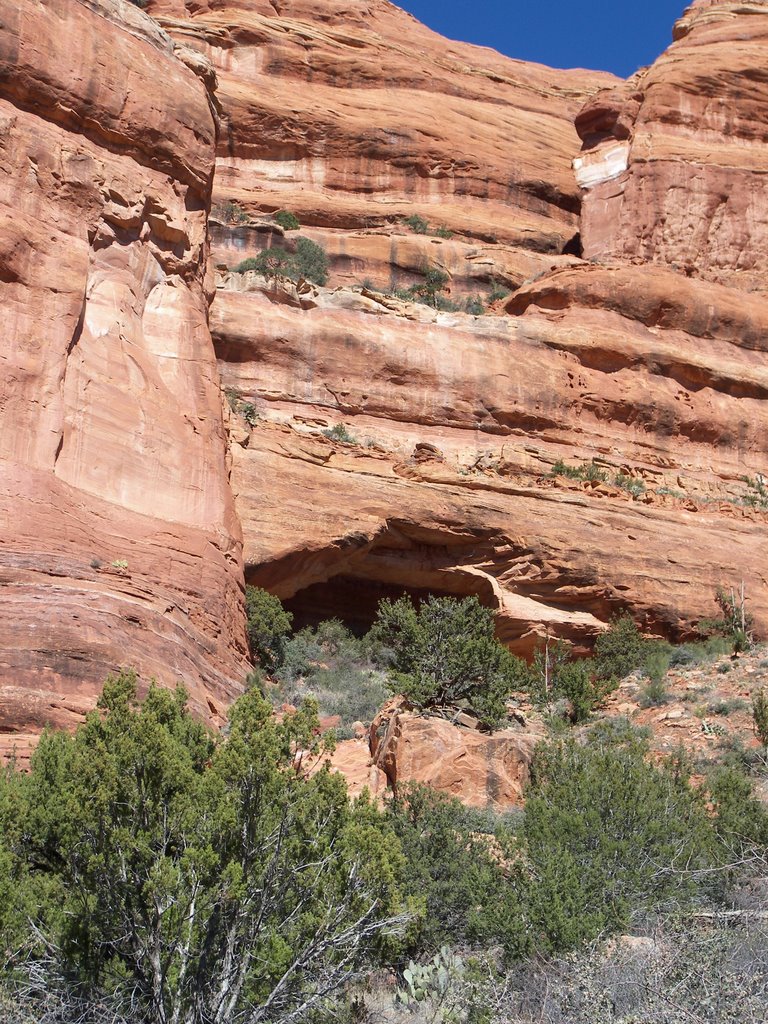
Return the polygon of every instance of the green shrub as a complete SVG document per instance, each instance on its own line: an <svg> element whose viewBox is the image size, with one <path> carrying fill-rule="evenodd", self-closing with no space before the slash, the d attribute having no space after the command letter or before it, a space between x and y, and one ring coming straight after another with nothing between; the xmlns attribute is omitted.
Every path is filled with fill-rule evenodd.
<svg viewBox="0 0 768 1024"><path fill-rule="evenodd" d="M8 850L12 871L35 896L28 904L25 941L11 948L5 904L0 904L0 950L12 950L11 970L30 990L80 1001L77 1013L56 1016L55 1020L184 1022L297 1019L319 1005L354 972L378 961L392 927L399 927L401 854L390 824L366 801L350 807L342 777L323 770L310 777L296 766L296 750L318 757L317 718L310 707L277 723L259 692L252 688L231 709L228 736L213 736L188 713L185 694L151 687L142 705L136 703L136 677L128 673L107 681L97 708L73 736L44 734L33 757L29 776L12 778L12 803L3 823L0 887L7 877ZM8 781L0 779L0 810L7 802Z"/></svg>
<svg viewBox="0 0 768 1024"><path fill-rule="evenodd" d="M482 300L479 296L474 296L467 299L465 305L465 309L468 314L476 316L482 316L485 312L485 306Z"/></svg>
<svg viewBox="0 0 768 1024"><path fill-rule="evenodd" d="M753 695L752 702L752 711L755 733L764 747L768 747L768 690L762 688Z"/></svg>
<svg viewBox="0 0 768 1024"><path fill-rule="evenodd" d="M594 460L579 466L572 466L568 465L562 460L558 460L552 465L551 476L563 476L567 478L591 481L605 482L608 478L607 472L601 469Z"/></svg>
<svg viewBox="0 0 768 1024"><path fill-rule="evenodd" d="M249 215L238 203L231 200L229 200L212 207L211 214L226 223L238 225L247 223L249 219ZM131 1L136 3L136 0Z"/></svg>
<svg viewBox="0 0 768 1024"><path fill-rule="evenodd" d="M268 278L276 279L280 277L295 279L296 275L296 269L295 256L279 246L271 248L264 250L255 257L250 257L243 261L234 268L235 272L242 273L249 271L254 271Z"/></svg>
<svg viewBox="0 0 768 1024"><path fill-rule="evenodd" d="M435 268L424 268L424 282L416 285L411 288L411 293L426 304L431 305L437 308L438 304L438 294L443 291L449 281L449 277L446 273Z"/></svg>
<svg viewBox="0 0 768 1024"><path fill-rule="evenodd" d="M746 611L746 600L743 581L739 592L735 587L728 588L718 585L715 592L715 601L720 609L721 614L718 618L702 620L699 624L699 630L705 633L713 633L727 639L731 646L734 654L749 650L753 644L753 631L754 621L752 615Z"/></svg>
<svg viewBox="0 0 768 1024"><path fill-rule="evenodd" d="M422 949L428 953L446 943L462 945L489 941L496 931L497 906L504 900L504 881L500 863L492 855L488 839L476 832L472 813L455 799L424 786L401 785L387 809L393 828L400 841L407 864L406 880L407 890L413 900L423 901L425 910L417 932L412 935L410 951L413 955Z"/></svg>
<svg viewBox="0 0 768 1024"><path fill-rule="evenodd" d="M280 210L274 214L274 219L277 224L285 230L298 230L301 226L299 220L293 213L285 210Z"/></svg>
<svg viewBox="0 0 768 1024"><path fill-rule="evenodd" d="M451 239L453 236L453 232L446 227L444 224L435 229L434 234L437 237L445 239Z"/></svg>
<svg viewBox="0 0 768 1024"><path fill-rule="evenodd" d="M299 237L295 242L296 252L292 253L281 247L274 247L264 250L255 257L247 258L234 268L235 272L240 273L254 271L266 277L275 279L281 277L296 281L302 278L320 285L326 285L328 274L328 258L323 248L305 237Z"/></svg>
<svg viewBox="0 0 768 1024"><path fill-rule="evenodd" d="M636 669L642 666L648 653L648 645L629 615L623 615L613 620L608 630L596 639L594 651L597 675L602 679L620 680Z"/></svg>
<svg viewBox="0 0 768 1024"><path fill-rule="evenodd" d="M643 481L620 473L614 477L614 484L629 493L634 497L639 497L646 489Z"/></svg>
<svg viewBox="0 0 768 1024"><path fill-rule="evenodd" d="M487 304L489 305L506 298L511 294L509 289L494 282L490 290L487 295L486 300Z"/></svg>
<svg viewBox="0 0 768 1024"><path fill-rule="evenodd" d="M349 444L357 444L358 440L354 435L350 433L345 424L339 423L330 428L324 429L321 432L324 436L332 440L343 442Z"/></svg>
<svg viewBox="0 0 768 1024"><path fill-rule="evenodd" d="M404 223L409 226L414 233L423 235L428 233L429 227L428 222L418 214L415 214L405 218Z"/></svg>
<svg viewBox="0 0 768 1024"><path fill-rule="evenodd" d="M277 703L299 704L308 697L316 701L322 716L340 716L343 728L357 722L369 723L390 695L386 675L381 669L376 652L366 640L358 640L339 620L327 620L314 627L307 627L293 635L286 643L283 663L277 673L278 686L273 695Z"/></svg>
<svg viewBox="0 0 768 1024"><path fill-rule="evenodd" d="M753 791L752 785L743 772L729 766L719 766L707 777L706 786L715 815L714 819L716 831L723 848L721 859L723 863L733 863L749 855L753 847L763 848L763 855L768 851L768 813Z"/></svg>
<svg viewBox="0 0 768 1024"><path fill-rule="evenodd" d="M292 614L286 611L277 597L258 587L246 586L246 597L247 632L252 662L260 666L266 673L272 674L283 664L287 640L291 632Z"/></svg>
<svg viewBox="0 0 768 1024"><path fill-rule="evenodd" d="M607 480L608 475L606 471L601 469L593 460L584 467L583 468L583 479L590 481L596 481L603 482Z"/></svg>
<svg viewBox="0 0 768 1024"><path fill-rule="evenodd" d="M328 275L328 258L326 252L321 246L307 238L299 237L296 241L296 267L298 275L306 280L322 286L327 283Z"/></svg>
<svg viewBox="0 0 768 1024"><path fill-rule="evenodd" d="M728 652L730 648L729 644L722 636L714 635L701 642L693 643L688 643L672 648L670 652L670 667L683 667L708 662Z"/></svg>
<svg viewBox="0 0 768 1024"><path fill-rule="evenodd" d="M506 715L506 700L513 687L517 661L494 637L494 613L480 604L476 597L461 599L430 597L417 608L409 597L381 601L371 635L372 639L390 651L394 675L394 684L409 701L419 708L453 708L466 704L489 728L498 725Z"/></svg>
<svg viewBox="0 0 768 1024"><path fill-rule="evenodd" d="M703 797L692 790L676 764L656 764L646 760L647 745L635 736L607 742L599 729L583 746L570 738L539 748L534 758L524 817L525 855L533 883L526 902L530 928L540 933L536 948L568 949L607 933L626 930L636 913L684 906L696 894L695 869L709 867L714 857L714 841Z"/></svg>
<svg viewBox="0 0 768 1024"><path fill-rule="evenodd" d="M664 679L655 679L651 678L642 689L639 704L644 708L661 706L669 702L670 696Z"/></svg>
<svg viewBox="0 0 768 1024"><path fill-rule="evenodd" d="M568 645L556 640L550 641L535 651L533 661L528 671L528 689L534 702L540 706L551 707L560 701L565 702L568 715L575 724L585 721L596 706L600 704L612 687L597 676L594 660L590 659L573 660Z"/></svg>

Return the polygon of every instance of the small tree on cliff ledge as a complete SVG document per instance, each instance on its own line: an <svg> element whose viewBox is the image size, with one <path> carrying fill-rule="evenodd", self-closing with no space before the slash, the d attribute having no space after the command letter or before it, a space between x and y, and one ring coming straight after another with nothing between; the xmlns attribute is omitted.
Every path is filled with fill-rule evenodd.
<svg viewBox="0 0 768 1024"><path fill-rule="evenodd" d="M506 713L505 704L521 665L494 637L494 613L480 604L475 596L459 600L431 596L417 608L409 597L381 601L371 635L392 653L395 687L416 707L437 709L454 708L465 703L476 713L485 726L494 727L500 724Z"/></svg>

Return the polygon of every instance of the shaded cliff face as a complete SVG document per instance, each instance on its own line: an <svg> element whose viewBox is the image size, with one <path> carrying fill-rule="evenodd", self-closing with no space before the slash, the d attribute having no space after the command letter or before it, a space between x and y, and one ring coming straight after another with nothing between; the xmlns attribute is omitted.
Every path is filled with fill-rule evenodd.
<svg viewBox="0 0 768 1024"><path fill-rule="evenodd" d="M746 291L765 291L768 268L768 205L764 197L768 159L768 7L764 2L740 3L706 0L693 4L675 27L675 43L649 68L616 89L599 93L577 118L576 125L584 142L584 151L576 161L577 176L585 188L582 236L586 258L620 258L668 265L679 272L721 282Z"/></svg>
<svg viewBox="0 0 768 1024"><path fill-rule="evenodd" d="M188 685L196 713L218 721L243 679L243 628L241 602L241 538L229 487L218 375L207 321L211 282L207 278L206 210L214 164L215 124L205 84L174 52L172 41L148 18L125 0L20 2L4 5L0 28L0 278L3 329L0 350L0 622L0 730L7 748L47 722L66 726L93 703L106 675L122 665L136 667L144 678ZM163 82L163 104L152 99L157 82Z"/></svg>

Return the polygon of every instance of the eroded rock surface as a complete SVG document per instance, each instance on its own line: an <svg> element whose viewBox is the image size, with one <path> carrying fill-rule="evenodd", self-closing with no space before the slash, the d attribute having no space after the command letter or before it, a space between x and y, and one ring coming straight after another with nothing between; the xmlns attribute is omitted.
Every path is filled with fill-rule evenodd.
<svg viewBox="0 0 768 1024"><path fill-rule="evenodd" d="M338 615L362 629L371 622L378 597L403 593L474 594L497 611L499 635L521 653L529 653L548 628L586 647L613 614L629 607L645 627L679 638L690 634L698 618L714 614L714 584L743 578L761 628L768 624L768 591L761 552L768 537L767 513L739 504L752 493L741 477L755 475L766 461L766 364L725 318L713 325L691 297L680 291L678 311L660 328L642 301L613 312L601 295L620 295L623 269L587 268L561 272L553 310L546 278L511 299L517 315L474 318L343 292L284 293L253 278L253 291L219 291L211 320L225 384L252 400L260 420L233 433L233 480L245 535L247 576L284 597L303 622ZM593 459L603 480L570 480L550 475L557 460L582 468ZM646 296L655 285L670 295L669 271L634 275ZM329 439L321 431L343 422L354 443Z"/></svg>
<svg viewBox="0 0 768 1024"><path fill-rule="evenodd" d="M207 321L210 292L206 211L214 165L216 128L206 84L174 54L174 44L151 19L125 0L18 2L4 4L0 24L0 297L3 314L0 385L0 723L5 748L18 744L46 723L71 726L94 701L107 673L128 665L167 684L186 683L195 713L219 722L244 677L244 643L241 601L241 537L229 487L219 379Z"/></svg>
<svg viewBox="0 0 768 1024"><path fill-rule="evenodd" d="M586 150L576 159L577 176L585 188L581 236L586 258L627 259L668 265L683 274L699 276L747 291L765 291L768 268L768 206L764 189L768 166L768 78L768 7L765 3L698 0L675 26L675 43L650 67L618 88L599 93L575 120Z"/></svg>
<svg viewBox="0 0 768 1024"><path fill-rule="evenodd" d="M534 749L543 734L517 727L511 727L488 734L436 717L426 717L410 711L397 701L383 710L371 726L371 749L374 765L383 771L391 788L396 792L398 787L410 783L423 784L461 800L467 806L504 812L521 805Z"/></svg>
<svg viewBox="0 0 768 1024"><path fill-rule="evenodd" d="M356 283L368 277L381 287L406 287L418 279L425 264L451 273L453 294L485 290L492 280L514 286L541 271L553 255L561 254L578 231L579 198L570 163L578 145L573 116L597 87L619 82L613 76L596 72L555 70L508 58L489 50L446 40L386 0L350 4L344 0L287 0L276 5L265 0L151 1L149 9L175 37L201 49L216 67L224 128L219 142L215 188L216 199L234 201L253 216L251 225L213 228L216 259L232 266L276 239L258 216L286 208L299 216L303 233L323 244L331 254L336 283ZM416 213L430 224L429 236L414 234L403 220ZM440 227L454 238L434 237Z"/></svg>

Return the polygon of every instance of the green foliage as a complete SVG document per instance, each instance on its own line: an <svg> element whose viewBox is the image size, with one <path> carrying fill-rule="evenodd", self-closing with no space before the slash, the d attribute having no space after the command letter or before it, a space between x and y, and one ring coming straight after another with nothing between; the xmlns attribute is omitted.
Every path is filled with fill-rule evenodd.
<svg viewBox="0 0 768 1024"><path fill-rule="evenodd" d="M562 460L558 460L552 465L551 476L563 476L567 478L583 480L603 482L608 479L607 472L601 469L593 460L580 466L572 466L568 465Z"/></svg>
<svg viewBox="0 0 768 1024"><path fill-rule="evenodd" d="M494 637L494 613L480 604L475 596L459 600L431 596L417 608L408 596L395 601L384 600L380 603L375 624L371 632L372 639L391 651L395 684L407 699L418 708L453 708L463 705L470 707L487 727L498 725L506 715L505 702L512 688L516 661Z"/></svg>
<svg viewBox="0 0 768 1024"><path fill-rule="evenodd" d="M274 219L277 224L285 230L298 230L301 226L299 220L291 211L281 210L274 214Z"/></svg>
<svg viewBox="0 0 768 1024"><path fill-rule="evenodd" d="M282 247L274 246L261 252L255 257L249 257L234 268L235 272L240 273L254 271L270 279L284 278L295 281L302 279L321 285L325 285L328 277L328 259L324 249L309 239L300 236L295 243L295 252L292 253Z"/></svg>
<svg viewBox="0 0 768 1024"><path fill-rule="evenodd" d="M596 669L599 678L606 680L610 679L619 681L643 664L648 653L648 646L631 617L623 614L612 621L609 629L597 638L594 650Z"/></svg>
<svg viewBox="0 0 768 1024"><path fill-rule="evenodd" d="M692 666L708 662L728 652L729 646L727 642L723 637L715 635L704 641L692 643L686 643L672 648L670 652L670 667L683 667Z"/></svg>
<svg viewBox="0 0 768 1024"><path fill-rule="evenodd" d="M252 427L255 426L259 419L259 415L257 411L256 406L253 402L247 402L242 400L238 392L233 388L226 388L225 393L230 409L238 415L242 416L248 425Z"/></svg>
<svg viewBox="0 0 768 1024"><path fill-rule="evenodd" d="M614 686L598 676L592 659L573 660L568 646L560 641L548 639L546 643L535 651L533 661L528 672L525 686L535 703L540 706L551 707L561 701L566 703L569 716L574 723L584 722Z"/></svg>
<svg viewBox="0 0 768 1024"><path fill-rule="evenodd" d="M649 678L649 680L643 688L640 700L640 706L645 708L650 707L658 707L668 702L670 698L668 690L663 676L660 678Z"/></svg>
<svg viewBox="0 0 768 1024"><path fill-rule="evenodd" d="M461 945L491 942L496 933L504 897L503 869L494 853L491 838L478 834L472 814L456 800L424 786L401 786L388 806L388 817L401 844L407 867L405 885L413 900L423 902L423 911L418 928L411 933L410 949L414 955L420 951L432 952L448 942Z"/></svg>
<svg viewBox="0 0 768 1024"><path fill-rule="evenodd" d="M324 436L332 440L343 442L349 444L357 444L358 440L347 428L344 423L339 423L330 428L325 429L321 431Z"/></svg>
<svg viewBox="0 0 768 1024"><path fill-rule="evenodd" d="M453 1014L458 1007L458 1001L452 998L457 986L463 986L465 967L464 961L450 950L449 946L443 946L427 964L420 964L411 960L403 972L403 984L397 991L397 1001L414 1013L420 1003L430 1004L431 1020L439 1019L443 1020L456 1019Z"/></svg>
<svg viewBox="0 0 768 1024"><path fill-rule="evenodd" d="M487 295L486 300L487 304L489 305L506 298L511 294L510 290L507 288L498 284L497 282L493 282L490 290Z"/></svg>
<svg viewBox="0 0 768 1024"><path fill-rule="evenodd" d="M269 279L276 279L282 277L294 279L296 275L295 257L282 247L272 247L261 252L255 257L250 257L243 261L234 268L235 272L242 273L249 271L254 271Z"/></svg>
<svg viewBox="0 0 768 1024"><path fill-rule="evenodd" d="M754 794L750 780L740 771L733 767L719 766L709 776L706 784L714 814L715 829L722 846L721 860L725 863L732 863L746 857L757 848L768 853L768 812Z"/></svg>
<svg viewBox="0 0 768 1024"><path fill-rule="evenodd" d="M761 475L755 478L746 476L742 478L743 482L747 485L747 491L742 499L742 503L747 506L762 509L768 508L768 489L765 478Z"/></svg>
<svg viewBox="0 0 768 1024"><path fill-rule="evenodd" d="M755 733L764 747L768 747L768 690L762 688L754 694L752 700L752 712Z"/></svg>
<svg viewBox="0 0 768 1024"><path fill-rule="evenodd" d="M445 239L451 239L453 236L453 232L447 228L444 224L434 230L434 236Z"/></svg>
<svg viewBox="0 0 768 1024"><path fill-rule="evenodd" d="M414 233L423 235L428 233L429 226L427 221L419 215L415 214L405 218L404 223L409 226Z"/></svg>
<svg viewBox="0 0 768 1024"><path fill-rule="evenodd" d="M321 246L307 238L299 237L296 241L296 268L298 276L321 286L327 283L329 268L327 254Z"/></svg>
<svg viewBox="0 0 768 1024"><path fill-rule="evenodd" d="M468 314L476 316L482 316L485 312L485 305L480 296L474 296L467 299L465 305L465 309Z"/></svg>
<svg viewBox="0 0 768 1024"><path fill-rule="evenodd" d="M618 487L625 490L634 497L638 497L645 492L645 483L640 479L631 477L622 473L618 473L614 478L614 484Z"/></svg>
<svg viewBox="0 0 768 1024"><path fill-rule="evenodd" d="M715 593L715 601L721 612L720 617L702 620L698 627L701 632L718 635L726 639L736 655L751 648L753 644L753 631L754 621L752 615L746 611L746 600L743 580L739 592L735 587L726 588L718 584Z"/></svg>
<svg viewBox="0 0 768 1024"><path fill-rule="evenodd" d="M424 268L424 278L423 282L413 286L409 289L410 293L420 301L435 308L439 307L440 293L445 289L450 277L444 272L434 268Z"/></svg>
<svg viewBox="0 0 768 1024"><path fill-rule="evenodd" d="M694 870L710 865L713 855L713 838L703 798L691 789L679 764L653 764L646 760L647 746L635 735L627 735L622 742L608 741L598 729L584 746L569 738L536 750L524 818L525 852L533 882L526 903L531 926L541 936L537 945L555 949L571 948L605 933L626 929L635 913L682 906L695 895Z"/></svg>
<svg viewBox="0 0 768 1024"><path fill-rule="evenodd" d="M357 639L339 620L326 620L315 628L307 627L294 634L285 645L284 661L277 674L277 687L268 692L277 703L299 704L308 697L316 701L322 716L340 716L342 730L356 722L369 723L390 695L385 676L376 660L376 653L367 641Z"/></svg>
<svg viewBox="0 0 768 1024"><path fill-rule="evenodd" d="M250 586L246 586L246 597L247 633L252 661L272 675L283 663L285 656L286 643L291 631L292 615L284 609L279 599L261 588Z"/></svg>
<svg viewBox="0 0 768 1024"><path fill-rule="evenodd" d="M185 692L151 688L142 706L137 706L134 675L127 673L107 681L98 708L73 737L45 734L34 756L29 777L13 780L14 805L4 828L15 864L10 871L24 876L36 899L28 901L31 931L13 959L18 972L31 971L50 990L63 977L78 995L115 1012L130 1004L133 1018L158 1023L288 1019L301 1004L310 1009L381 952L386 931L399 924L401 856L397 839L380 814L365 801L351 808L341 778L323 769L310 778L296 766L296 750L317 754L317 718L310 707L277 723L255 688L233 706L228 737L215 739L187 712ZM7 845L0 861L0 885L8 876ZM8 782L0 789L0 807L8 803ZM2 941L8 949L8 924L2 917Z"/></svg>

